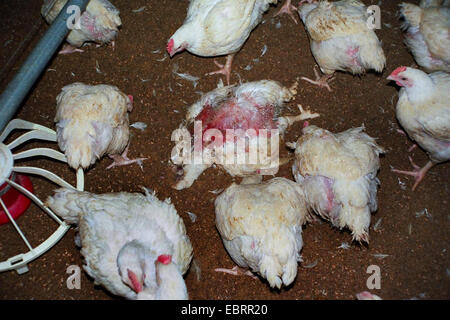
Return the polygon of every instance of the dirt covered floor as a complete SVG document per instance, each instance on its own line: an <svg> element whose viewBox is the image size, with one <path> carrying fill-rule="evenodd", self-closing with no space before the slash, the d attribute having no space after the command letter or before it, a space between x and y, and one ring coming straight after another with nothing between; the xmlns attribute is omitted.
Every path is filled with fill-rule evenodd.
<svg viewBox="0 0 450 320"><path fill-rule="evenodd" d="M380 75L370 73L360 78L338 72L332 93L301 81L297 95L285 113L297 114L296 104L300 103L321 115L310 122L336 132L364 124L369 135L376 137L387 152L381 159L380 186L378 194L379 210L373 214L370 232L370 246L361 246L352 242L348 230L339 231L324 221L305 226L303 233L304 247L302 251L304 262L299 265L297 278L293 285L280 291L270 289L266 282L245 276L234 276L213 272L216 267L232 268L234 264L224 248L215 226L214 202L216 195L208 191L225 188L234 180L224 172L213 168L204 172L191 188L179 192L169 187L175 182L175 175L169 163L172 146L171 135L184 118L187 107L199 98L198 92L208 92L216 87L220 76L203 76L207 72L215 70L213 58L200 58L185 52L170 59L165 52L167 40L183 22L189 1L114 0L114 4L120 9L123 25L115 48L88 46L83 53L55 56L16 116L54 129L55 99L63 86L78 81L93 84L111 84L134 96L134 109L130 115L130 122L142 121L149 125L144 132L132 128L130 157L147 157L143 171L136 165L105 170L112 160L104 158L86 173L86 190L99 193L119 191L140 192L140 186L146 186L156 191L160 199L170 197L184 220L194 248L195 259L201 270L200 278L191 268L185 278L191 299L354 299L356 293L366 289L369 265L379 265L381 272L381 289L371 291L386 299L450 299L449 230L450 226L449 193L450 164L441 164L432 169L414 193L412 178L391 173L390 167L409 169L408 151L411 141L397 133L398 125L394 112L398 89L385 78L399 65L415 66L413 59L403 44L400 23L396 14L400 0L365 0L366 5L381 3L382 29L377 31L387 57L387 69ZM300 76L312 77L315 63L310 51L308 38L302 23L296 24L287 16L273 18L276 8L272 7L235 58L232 82L274 79L289 87ZM69 290L66 285L67 269L70 265L82 266L82 258L74 243L75 230L71 229L55 247L29 265L30 271L22 276L13 271L0 274L0 299L115 299L82 272L81 289ZM1 91L47 27L46 23L39 24L41 0L12 0L0 2L0 66L4 66L32 28L37 30L2 83ZM17 222L33 245L37 245L57 229L57 225L34 205ZM10 225L0 226L0 261L25 251L26 247ZM37 159L30 163L51 170L74 184L75 173L63 164ZM42 199L50 194L56 186L37 178L32 178L37 193ZM171 71L176 63L179 71L201 77L196 87L190 82L176 77ZM419 165L425 164L428 158L423 150L416 149L410 154ZM300 123L288 129L285 140L294 141L300 134ZM292 178L290 164L280 168L277 176ZM57 147L53 144L32 142L21 149L44 146ZM198 219L192 223L187 212L194 212ZM282 148L282 156L289 152ZM265 45L268 50L262 55Z"/></svg>

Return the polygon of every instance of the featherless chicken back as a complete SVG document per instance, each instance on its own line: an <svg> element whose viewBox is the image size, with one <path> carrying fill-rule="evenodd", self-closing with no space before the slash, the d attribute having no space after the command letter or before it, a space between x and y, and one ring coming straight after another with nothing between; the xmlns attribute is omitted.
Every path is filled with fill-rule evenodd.
<svg viewBox="0 0 450 320"><path fill-rule="evenodd" d="M183 166L183 177L174 187L179 190L190 187L202 172L214 164L221 165L230 175L242 177L257 176L266 174L273 175L278 169L280 163L278 146L280 134L282 136L287 127L296 121L317 117L319 115L301 109L302 113L297 116L281 116L280 114L285 102L290 101L293 97L292 91L275 81L263 80L232 86L220 87L202 96L202 98L190 107L187 114L187 125L194 124L194 144L193 148L189 140L182 153L176 148L172 155L172 162ZM191 137L186 126L182 125L179 130L180 136ZM200 130L195 130L196 125ZM193 152L183 152L187 150Z"/></svg>

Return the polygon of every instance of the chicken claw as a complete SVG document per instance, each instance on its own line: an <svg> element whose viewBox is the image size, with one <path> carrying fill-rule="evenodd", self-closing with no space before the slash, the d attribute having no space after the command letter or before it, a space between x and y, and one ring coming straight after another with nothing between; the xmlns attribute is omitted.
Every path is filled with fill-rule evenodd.
<svg viewBox="0 0 450 320"><path fill-rule="evenodd" d="M412 191L414 191L418 185L422 180L425 176L426 172L435 164L431 161L430 161L422 168L421 168L414 163L411 157L409 157L409 160L414 169L415 170L409 171L405 171L394 169L392 169L393 172L408 175L415 177L415 183L413 186Z"/></svg>
<svg viewBox="0 0 450 320"><path fill-rule="evenodd" d="M293 11L297 11L297 8L291 4L291 0L286 0L285 4L280 8L280 10L273 16L277 16L283 14L287 14L293 19L296 24L298 24L298 23L294 16Z"/></svg>
<svg viewBox="0 0 450 320"><path fill-rule="evenodd" d="M232 63L234 56L234 54L231 54L227 56L226 63L227 64L223 65L214 60L214 62L220 69L216 71L207 73L206 75L220 74L224 74L226 76L227 84L228 86L230 83L230 79Z"/></svg>
<svg viewBox="0 0 450 320"><path fill-rule="evenodd" d="M281 124L285 124L287 128L289 126L290 126L296 122L319 117L321 115L318 113L314 113L309 110L304 110L302 106L303 105L298 104L297 107L299 108L300 114L295 116L288 116L280 117L279 122Z"/></svg>
<svg viewBox="0 0 450 320"><path fill-rule="evenodd" d="M68 54L78 52L82 53L84 50L77 48L73 46L65 44L61 50L60 50L58 54Z"/></svg>
<svg viewBox="0 0 450 320"><path fill-rule="evenodd" d="M139 158L131 160L127 157L127 155L129 146L129 144L121 155L108 155L108 156L115 161L106 168L106 169L110 169L117 166L123 166L135 163L137 163L140 167L143 172L142 161L148 159L146 158Z"/></svg>
<svg viewBox="0 0 450 320"><path fill-rule="evenodd" d="M322 88L327 88L329 92L332 92L332 89L330 87L328 82L332 82L330 81L334 80L334 74L327 75L321 76L320 75L315 66L314 71L314 72L316 79L314 80L311 79L306 77L301 77L301 79L316 85Z"/></svg>
<svg viewBox="0 0 450 320"><path fill-rule="evenodd" d="M217 272L221 272L226 273L237 276L240 275L245 275L249 276L254 279L258 279L258 277L253 274L250 270L244 269L237 266L235 266L231 269L221 268L216 268L215 271Z"/></svg>

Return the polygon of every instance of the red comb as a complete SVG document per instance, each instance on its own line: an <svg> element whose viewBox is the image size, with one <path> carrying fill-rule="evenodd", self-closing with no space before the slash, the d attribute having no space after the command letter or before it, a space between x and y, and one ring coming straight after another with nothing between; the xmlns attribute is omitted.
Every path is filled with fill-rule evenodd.
<svg viewBox="0 0 450 320"><path fill-rule="evenodd" d="M142 284L139 282L135 273L128 269L128 277L132 283L133 289L136 293L138 293L142 291Z"/></svg>
<svg viewBox="0 0 450 320"><path fill-rule="evenodd" d="M171 263L171 259L172 259L171 255L162 255L158 256L158 257L157 261L165 265L169 264Z"/></svg>
<svg viewBox="0 0 450 320"><path fill-rule="evenodd" d="M174 45L174 40L172 39L170 39L167 46L167 51L169 54L170 55L173 49Z"/></svg>
<svg viewBox="0 0 450 320"><path fill-rule="evenodd" d="M132 95L128 95L129 98L131 102L132 105L134 101L134 97Z"/></svg>
<svg viewBox="0 0 450 320"><path fill-rule="evenodd" d="M406 71L407 67L403 66L396 68L391 74L391 76L396 76L400 73Z"/></svg>

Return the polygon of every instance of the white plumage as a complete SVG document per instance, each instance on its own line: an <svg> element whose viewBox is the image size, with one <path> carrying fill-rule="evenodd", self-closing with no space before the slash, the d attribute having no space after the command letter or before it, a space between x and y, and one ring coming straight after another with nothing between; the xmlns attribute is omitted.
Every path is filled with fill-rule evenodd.
<svg viewBox="0 0 450 320"><path fill-rule="evenodd" d="M94 279L96 284L101 284L114 294L131 299L188 299L187 290L182 276L189 267L193 252L191 244L186 232L184 223L169 200L160 201L155 195L145 190L145 195L136 193L125 193L95 194L66 189L58 189L54 195L48 198L46 204L67 222L78 225L81 244L81 252L85 260L84 270Z"/></svg>
<svg viewBox="0 0 450 320"><path fill-rule="evenodd" d="M293 282L297 273L297 262L301 260L300 252L303 246L302 233L302 227L310 218L302 188L299 184L284 178L274 178L261 184L254 184L238 185L234 183L223 192L215 201L216 215L216 224L226 249L234 261L241 267L247 268L267 279L270 286L280 288L283 283L286 287Z"/></svg>
<svg viewBox="0 0 450 320"><path fill-rule="evenodd" d="M362 74L369 70L374 70L381 73L386 63L386 59L380 42L374 31L368 27L369 16L366 6L358 0L343 0L334 2L322 1L303 4L299 8L299 14L310 36L311 48L312 53L322 72L327 75L331 75L337 70L349 72L353 74ZM326 77L320 81L309 81L322 86L328 86L322 82L330 77ZM310 80L305 77L304 80Z"/></svg>
<svg viewBox="0 0 450 320"><path fill-rule="evenodd" d="M413 171L409 172L395 170L396 172L408 174L417 177L413 189L413 191L424 177L426 173L434 164L450 160L450 74L445 72L436 72L429 74L417 69L406 67L400 67L392 72L388 79L396 81L397 85L402 87L399 93L399 98L396 108L396 115L398 120L407 133L410 138L416 141L419 146L426 150L431 160L428 164L421 169L417 168Z"/></svg>
<svg viewBox="0 0 450 320"><path fill-rule="evenodd" d="M295 149L295 160L292 170L296 181L301 184L305 192L306 200L316 213L328 220L336 227L341 228L348 227L352 232L353 240L369 242L368 230L370 225L371 212L377 211L377 201L376 197L379 181L376 176L379 168L379 154L385 151L376 144L374 139L363 132L364 127L354 128L335 134L315 126L308 126L303 129L303 134L296 143L288 143L289 148Z"/></svg>
<svg viewBox="0 0 450 320"><path fill-rule="evenodd" d="M58 144L61 150L65 152L69 165L75 169L88 167L105 154L113 157L125 150L121 163L117 156L115 165L127 164L144 159L130 160L126 157L127 146L130 138L128 111L132 111L132 97L124 94L117 87L109 85L97 85L93 86L80 83L74 83L64 87L56 99L57 103L57 110L55 118Z"/></svg>
<svg viewBox="0 0 450 320"><path fill-rule="evenodd" d="M420 3L420 7L424 8L431 7L448 6L450 6L450 0L421 0Z"/></svg>
<svg viewBox="0 0 450 320"><path fill-rule="evenodd" d="M416 62L428 72L437 71L450 71L450 7L428 7L422 8L413 4L402 2L400 12L404 19L403 28L406 30L404 42L412 53Z"/></svg>
<svg viewBox="0 0 450 320"><path fill-rule="evenodd" d="M80 28L70 31L66 39L68 43L75 47L80 47L86 42L94 42L100 44L105 44L111 42L117 37L119 28L122 24L119 15L119 10L111 3L107 0L91 0L88 4L86 11L82 13L80 20ZM44 0L44 3L41 9L41 13L48 23L52 23L62 9L66 4L68 0Z"/></svg>
<svg viewBox="0 0 450 320"><path fill-rule="evenodd" d="M276 4L278 0L191 0L188 10L186 19L183 24L172 36L168 42L167 50L170 56L185 49L194 54L207 57L225 55L230 55L227 61L227 65L219 72L226 74L228 82L230 77L232 58L234 54L238 52L249 36L251 31L260 23L263 14L268 8L271 3Z"/></svg>

